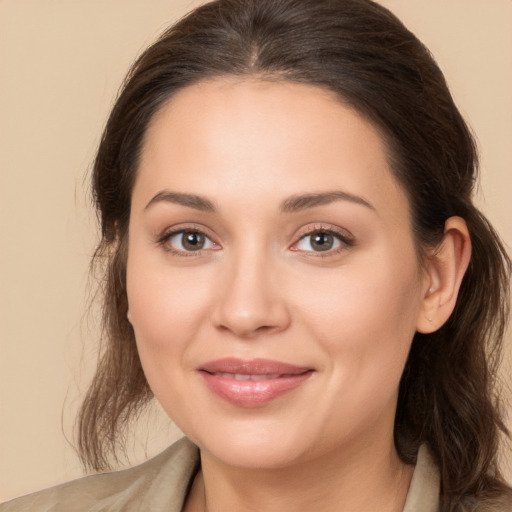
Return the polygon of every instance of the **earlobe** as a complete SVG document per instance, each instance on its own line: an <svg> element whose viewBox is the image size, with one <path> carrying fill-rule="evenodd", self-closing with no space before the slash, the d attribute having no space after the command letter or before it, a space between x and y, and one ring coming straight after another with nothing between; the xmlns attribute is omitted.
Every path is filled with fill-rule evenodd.
<svg viewBox="0 0 512 512"><path fill-rule="evenodd" d="M451 217L446 221L443 239L440 245L429 255L426 267L427 276L424 295L417 321L417 331L426 334L436 331L447 321L454 309L462 280L469 264L471 255L471 242L466 222L461 217Z"/></svg>

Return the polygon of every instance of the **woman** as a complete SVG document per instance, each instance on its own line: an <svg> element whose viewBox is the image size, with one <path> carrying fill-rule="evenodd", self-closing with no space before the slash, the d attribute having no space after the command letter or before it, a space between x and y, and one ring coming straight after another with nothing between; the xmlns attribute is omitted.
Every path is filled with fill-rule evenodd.
<svg viewBox="0 0 512 512"><path fill-rule="evenodd" d="M80 415L80 450L85 466L99 470L107 468L119 441L118 433L153 395L188 437L149 462L128 471L90 477L5 504L0 510L302 510L393 511L510 510L511 491L498 472L497 457L499 434L507 432L494 396L494 378L507 312L510 262L495 232L470 201L477 165L474 142L447 89L443 76L422 44L387 10L368 0L219 0L196 10L164 34L135 64L112 111L96 158L93 180L103 237L95 258L106 261L105 330L109 341Z"/></svg>

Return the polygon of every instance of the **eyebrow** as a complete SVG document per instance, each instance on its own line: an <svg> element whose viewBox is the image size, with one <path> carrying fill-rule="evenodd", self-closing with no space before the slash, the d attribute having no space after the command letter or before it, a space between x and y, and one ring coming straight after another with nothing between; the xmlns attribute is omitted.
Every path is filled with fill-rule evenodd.
<svg viewBox="0 0 512 512"><path fill-rule="evenodd" d="M329 204L338 201L347 201L364 206L374 211L376 211L375 207L362 197L342 191L337 190L320 193L305 194L293 196L284 201L281 206L281 211L285 213L291 213L304 210L318 206Z"/></svg>
<svg viewBox="0 0 512 512"><path fill-rule="evenodd" d="M281 205L280 210L284 213L291 213L301 211L318 206L329 204L338 201L346 201L361 205L375 211L374 206L362 197L342 191L335 190L326 192L296 195L287 198ZM174 192L165 190L156 194L148 203L145 207L145 211L151 206L160 202L177 204L205 212L213 213L217 211L216 207L212 201L204 197L193 194Z"/></svg>
<svg viewBox="0 0 512 512"><path fill-rule="evenodd" d="M153 205L160 202L177 204L205 212L215 212L216 209L212 201L206 198L197 195L184 193L173 192L164 190L156 194L148 203L145 207L146 210Z"/></svg>

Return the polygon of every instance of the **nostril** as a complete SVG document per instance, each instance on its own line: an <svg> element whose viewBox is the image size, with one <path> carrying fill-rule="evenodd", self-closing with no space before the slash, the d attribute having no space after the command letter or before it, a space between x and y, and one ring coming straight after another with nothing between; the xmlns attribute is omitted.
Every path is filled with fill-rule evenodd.
<svg viewBox="0 0 512 512"><path fill-rule="evenodd" d="M214 322L217 329L224 333L230 333L238 337L243 338L252 339L257 338L263 335L268 335L276 333L285 328L289 324L285 321L275 324L264 322L266 321L259 322L255 319L246 318L242 319L238 318L225 319L225 321L218 322Z"/></svg>
<svg viewBox="0 0 512 512"><path fill-rule="evenodd" d="M275 329L275 327L271 326L264 325L259 327L254 331L256 332L263 333L271 331Z"/></svg>

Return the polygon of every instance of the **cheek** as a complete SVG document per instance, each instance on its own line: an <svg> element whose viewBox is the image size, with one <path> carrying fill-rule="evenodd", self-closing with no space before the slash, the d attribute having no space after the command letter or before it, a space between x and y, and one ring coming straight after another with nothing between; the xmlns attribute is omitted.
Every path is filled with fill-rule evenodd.
<svg viewBox="0 0 512 512"><path fill-rule="evenodd" d="M380 251L378 261L368 257L368 262L361 259L356 264L343 267L311 284L312 293L302 295L303 301L300 306L312 335L322 343L331 360L334 369L353 377L372 374L366 382L370 383L379 377L395 381L400 378L415 330L420 303L420 276L415 258L400 262L394 255Z"/></svg>
<svg viewBox="0 0 512 512"><path fill-rule="evenodd" d="M127 290L131 324L134 330L138 352L147 381L155 396L164 409L175 421L180 418L193 416L193 406L182 399L183 393L174 392L180 389L180 379L184 371L187 375L191 369L189 353L193 352L198 335L208 311L209 293L206 287L208 280L197 271L193 280L187 272L173 269L159 258L154 258L154 254L133 247L128 260L127 271Z"/></svg>
<svg viewBox="0 0 512 512"><path fill-rule="evenodd" d="M174 361L178 355L181 360L184 350L201 326L201 319L207 315L209 298L208 283L211 279L196 270L193 280L187 270L178 270L165 263L166 254L155 254L155 251L148 251L135 246L130 248L127 269L127 289L130 318L145 371L149 367L159 363L163 357L172 355Z"/></svg>

